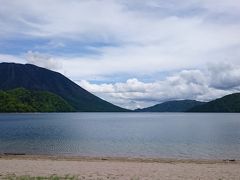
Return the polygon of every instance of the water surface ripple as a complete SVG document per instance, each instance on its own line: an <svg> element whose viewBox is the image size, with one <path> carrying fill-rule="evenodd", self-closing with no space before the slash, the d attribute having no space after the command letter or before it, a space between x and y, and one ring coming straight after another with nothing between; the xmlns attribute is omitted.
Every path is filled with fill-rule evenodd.
<svg viewBox="0 0 240 180"><path fill-rule="evenodd" d="M172 158L211 159L240 159L240 114L188 113L35 113L29 114L0 114L0 153L17 153L54 155L97 156L130 157L159 158Z"/></svg>

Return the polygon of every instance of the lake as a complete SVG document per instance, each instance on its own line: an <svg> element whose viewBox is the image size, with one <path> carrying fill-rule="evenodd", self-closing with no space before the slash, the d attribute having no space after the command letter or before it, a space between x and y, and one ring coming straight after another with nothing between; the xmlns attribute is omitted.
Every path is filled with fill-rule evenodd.
<svg viewBox="0 0 240 180"><path fill-rule="evenodd" d="M0 114L0 153L19 153L34 154L57 155L90 156L133 157L154 158L203 159L240 159L240 114L188 113L31 113L29 114Z"/></svg>

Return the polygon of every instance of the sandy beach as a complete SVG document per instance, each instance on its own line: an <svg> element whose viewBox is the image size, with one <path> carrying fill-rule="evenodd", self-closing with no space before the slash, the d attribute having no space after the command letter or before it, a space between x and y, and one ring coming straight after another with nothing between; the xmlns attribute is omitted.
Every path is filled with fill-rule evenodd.
<svg viewBox="0 0 240 180"><path fill-rule="evenodd" d="M240 180L240 161L230 161L198 160L180 160L158 159L139 159L117 158L100 158L78 157L72 157L26 156L1 156L0 161L0 178L3 179L9 176L20 176L27 175L35 177L38 176L42 176L47 177L55 174L59 176L64 176L69 175L77 177L77 179L99 179L106 180L104 179L134 180L136 179L141 180L154 179L152 180L163 179L212 179L220 180L227 179L227 180L232 179Z"/></svg>

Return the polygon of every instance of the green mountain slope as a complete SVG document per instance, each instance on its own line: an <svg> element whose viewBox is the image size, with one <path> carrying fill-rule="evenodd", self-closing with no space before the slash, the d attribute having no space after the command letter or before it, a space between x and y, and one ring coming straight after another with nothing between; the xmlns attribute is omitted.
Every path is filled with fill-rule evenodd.
<svg viewBox="0 0 240 180"><path fill-rule="evenodd" d="M234 93L236 94L231 94L218 99L214 100L202 105L191 108L188 112L240 112L240 93Z"/></svg>
<svg viewBox="0 0 240 180"><path fill-rule="evenodd" d="M141 109L137 109L134 111L139 112L184 112L188 110L193 107L197 106L198 105L204 104L204 102L201 102L193 100L179 100L177 101L169 101L159 104L149 107Z"/></svg>
<svg viewBox="0 0 240 180"><path fill-rule="evenodd" d="M52 93L40 91L33 91L27 90L23 88L19 88L15 89L6 91L0 91L0 112L65 112L74 111L74 108L70 106L67 102L60 97Z"/></svg>
<svg viewBox="0 0 240 180"><path fill-rule="evenodd" d="M53 93L61 97L71 105L76 111L83 112L123 112L130 111L112 104L94 95L82 88L78 85L61 74L50 70L33 65L29 64L4 63L3 63L0 63L0 90L9 90L17 88L22 87L29 90L46 91ZM81 68L78 69L81 71Z"/></svg>

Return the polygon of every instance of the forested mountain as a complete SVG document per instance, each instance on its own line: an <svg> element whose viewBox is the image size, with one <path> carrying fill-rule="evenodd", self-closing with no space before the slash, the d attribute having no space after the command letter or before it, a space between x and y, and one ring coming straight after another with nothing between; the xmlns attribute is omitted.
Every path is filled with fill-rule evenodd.
<svg viewBox="0 0 240 180"><path fill-rule="evenodd" d="M192 112L240 112L240 93L234 93L236 94L231 94L218 99L214 100L202 105L194 107L187 111Z"/></svg>
<svg viewBox="0 0 240 180"><path fill-rule="evenodd" d="M137 109L134 111L139 112L184 112L198 105L204 104L204 102L201 102L193 100L180 100L176 101L169 101L159 104L149 107L141 109Z"/></svg>
<svg viewBox="0 0 240 180"><path fill-rule="evenodd" d="M29 64L2 63L0 63L0 90L9 90L17 88L24 88L28 90L41 91L50 92L59 96L65 100L70 106L74 108L75 111L84 112L124 112L129 110L127 110L112 104L94 95L82 88L78 85L61 74L50 70L33 65Z"/></svg>

